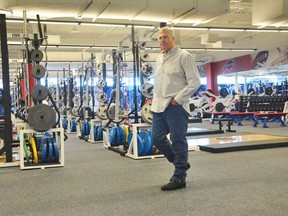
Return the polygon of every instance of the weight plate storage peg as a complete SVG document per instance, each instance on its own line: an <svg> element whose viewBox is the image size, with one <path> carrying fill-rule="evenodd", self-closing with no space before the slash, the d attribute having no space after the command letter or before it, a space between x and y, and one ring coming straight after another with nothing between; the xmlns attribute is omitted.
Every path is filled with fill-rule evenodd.
<svg viewBox="0 0 288 216"><path fill-rule="evenodd" d="M56 113L53 108L48 105L44 104L38 104L29 109L28 122L31 127L36 131L43 132L47 131L52 128L52 127L56 120Z"/></svg>
<svg viewBox="0 0 288 216"><path fill-rule="evenodd" d="M107 94L105 92L101 91L100 90L97 94L97 96L96 96L98 101L101 103L102 103L106 102L107 98Z"/></svg>
<svg viewBox="0 0 288 216"><path fill-rule="evenodd" d="M43 57L43 55L42 51L38 50L33 50L31 54L31 59L36 62L38 62L42 61Z"/></svg>
<svg viewBox="0 0 288 216"><path fill-rule="evenodd" d="M149 63L144 63L142 66L141 70L144 77L150 77L153 73L154 70L151 64Z"/></svg>
<svg viewBox="0 0 288 216"><path fill-rule="evenodd" d="M144 83L141 87L141 93L144 97L149 98L153 98L153 88L154 88L153 84L149 83Z"/></svg>
<svg viewBox="0 0 288 216"><path fill-rule="evenodd" d="M152 116L151 107L152 104L151 103L147 103L142 107L141 111L141 115L144 121L149 124L152 124L153 114Z"/></svg>
<svg viewBox="0 0 288 216"><path fill-rule="evenodd" d="M33 89L32 90L31 94L33 99L40 101L45 100L47 98L48 94L48 90L45 86L39 85L35 85Z"/></svg>
<svg viewBox="0 0 288 216"><path fill-rule="evenodd" d="M32 74L34 78L39 79L44 77L45 75L45 68L41 65L37 64L39 65L34 65L33 67Z"/></svg>

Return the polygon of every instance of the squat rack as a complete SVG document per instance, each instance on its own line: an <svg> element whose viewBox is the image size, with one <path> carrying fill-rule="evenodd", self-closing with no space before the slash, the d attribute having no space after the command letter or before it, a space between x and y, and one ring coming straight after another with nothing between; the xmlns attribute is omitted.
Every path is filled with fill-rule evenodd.
<svg viewBox="0 0 288 216"><path fill-rule="evenodd" d="M12 131L11 110L11 105L10 86L9 65L8 45L7 44L7 35L6 18L5 14L0 14L0 27L1 49L2 66L3 90L3 95L4 119L4 124L3 135L4 145L2 149L0 149L0 156L6 153L6 161L8 163L4 165L6 166L16 166L20 164L12 163Z"/></svg>

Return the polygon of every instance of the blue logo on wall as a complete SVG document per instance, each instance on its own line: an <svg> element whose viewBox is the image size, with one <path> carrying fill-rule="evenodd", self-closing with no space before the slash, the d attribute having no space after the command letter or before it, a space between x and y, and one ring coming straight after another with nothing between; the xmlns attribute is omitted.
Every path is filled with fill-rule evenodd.
<svg viewBox="0 0 288 216"><path fill-rule="evenodd" d="M234 61L230 59L230 61L229 59L223 67L222 70L223 75L224 74L229 72L234 68L235 62Z"/></svg>

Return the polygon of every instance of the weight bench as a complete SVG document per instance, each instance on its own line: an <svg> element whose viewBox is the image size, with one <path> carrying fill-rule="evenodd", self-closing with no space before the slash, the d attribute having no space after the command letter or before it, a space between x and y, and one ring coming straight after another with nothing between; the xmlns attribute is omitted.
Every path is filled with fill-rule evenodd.
<svg viewBox="0 0 288 216"><path fill-rule="evenodd" d="M233 118L218 118L214 119L214 121L218 121L219 126L219 130L222 131L222 125L223 127L222 123L223 121L227 121L228 122L226 132L236 132L236 130L231 130L231 126L234 120Z"/></svg>
<svg viewBox="0 0 288 216"><path fill-rule="evenodd" d="M230 112L230 117L234 119L234 120L237 124L239 126L243 126L242 121L247 118L249 118L246 120L253 120L254 124L258 124L258 123L254 116L254 112Z"/></svg>
<svg viewBox="0 0 288 216"><path fill-rule="evenodd" d="M213 112L212 114L211 123L214 124L214 120L215 121L219 119L223 119L230 118L230 112ZM233 120L231 123L232 125Z"/></svg>
<svg viewBox="0 0 288 216"><path fill-rule="evenodd" d="M276 113L254 113L254 116L257 122L257 123L254 123L253 127L257 127L258 122L259 121L263 124L263 128L268 128L267 122L280 122L281 124L281 126L286 126L285 121L284 122L285 117L288 113L286 112L278 112ZM282 118L283 116L283 120Z"/></svg>

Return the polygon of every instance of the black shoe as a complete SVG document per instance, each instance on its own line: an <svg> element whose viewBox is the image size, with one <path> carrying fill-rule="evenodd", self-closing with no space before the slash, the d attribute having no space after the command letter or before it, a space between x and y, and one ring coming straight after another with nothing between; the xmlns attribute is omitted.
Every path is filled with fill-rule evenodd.
<svg viewBox="0 0 288 216"><path fill-rule="evenodd" d="M191 166L189 162L186 164L186 170L188 170Z"/></svg>
<svg viewBox="0 0 288 216"><path fill-rule="evenodd" d="M161 190L164 191L175 190L183 188L187 187L186 186L186 182L184 180L178 179L174 179L172 180L167 184L161 187Z"/></svg>

